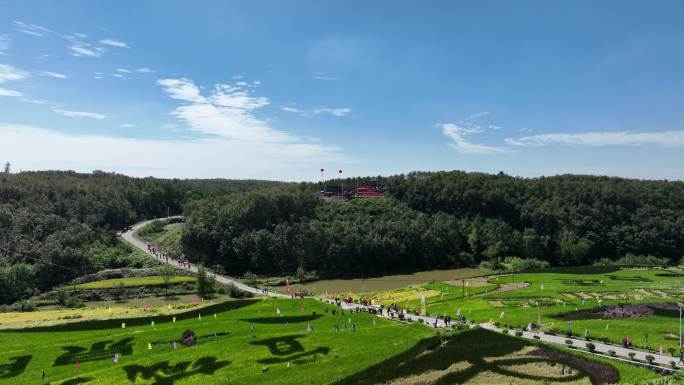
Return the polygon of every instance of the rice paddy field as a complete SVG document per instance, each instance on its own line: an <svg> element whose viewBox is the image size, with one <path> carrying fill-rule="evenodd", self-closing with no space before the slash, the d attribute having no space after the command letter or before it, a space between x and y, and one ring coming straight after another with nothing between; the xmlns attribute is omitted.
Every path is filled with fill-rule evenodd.
<svg viewBox="0 0 684 385"><path fill-rule="evenodd" d="M309 299L300 300L250 299L225 302L173 315L157 314L125 319L92 320L0 332L0 384L39 384L44 371L48 384L157 384L161 385L184 384L424 384L429 383L452 384L465 382L475 384L507 383L514 384L583 384L602 383L591 376L597 366L621 379L644 380L656 377L654 373L627 365L573 358L577 353L565 353L480 329L440 335L433 329L417 323L404 324L378 318L366 313L333 314L322 302ZM192 331L197 345L185 347L181 337L187 329Z"/></svg>
<svg viewBox="0 0 684 385"><path fill-rule="evenodd" d="M675 303L684 300L684 271L677 268L641 268L592 267L588 268L562 269L546 272L499 275L467 279L464 284L456 285L457 281L418 285L410 288L370 293L375 303L395 304L413 311L421 311L421 297L425 297L427 312L432 315L450 315L455 318L458 313L475 323L497 322L510 328L525 328L531 324L536 328L537 321L541 319L541 328L546 331L560 333L570 333L619 344L628 336L637 347L659 351L661 344L664 352L676 350L678 355L679 321L679 312Z"/></svg>

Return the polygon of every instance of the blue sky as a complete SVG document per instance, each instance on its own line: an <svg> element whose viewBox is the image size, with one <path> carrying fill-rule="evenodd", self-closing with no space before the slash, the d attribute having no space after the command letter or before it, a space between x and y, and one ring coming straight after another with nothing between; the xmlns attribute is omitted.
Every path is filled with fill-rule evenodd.
<svg viewBox="0 0 684 385"><path fill-rule="evenodd" d="M317 180L323 167L330 178L341 168L346 176L403 173L418 170L469 170L531 176L577 173L656 179L684 179L684 3L677 1L581 1L565 2L533 1L199 1L190 3L177 1L0 1L0 161L10 160L16 170L50 169L105 170L138 176L256 178L291 180Z"/></svg>

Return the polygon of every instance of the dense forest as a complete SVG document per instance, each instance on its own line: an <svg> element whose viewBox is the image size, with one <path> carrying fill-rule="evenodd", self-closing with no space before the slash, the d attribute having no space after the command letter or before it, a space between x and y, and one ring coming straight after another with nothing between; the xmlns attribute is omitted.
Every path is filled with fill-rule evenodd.
<svg viewBox="0 0 684 385"><path fill-rule="evenodd" d="M356 199L340 202L323 201L317 198L323 184L227 180L175 180L131 177L101 172L86 174L52 171L0 175L0 303L10 303L84 275L109 268L146 266L154 262L135 253L115 235L117 230L143 219L183 213L187 217L181 240L186 257L211 267L219 266L230 274L291 274L297 271L331 277L371 275L399 271L499 263L510 257L533 258L557 266L588 264L620 260L639 261L638 256L654 256L674 263L684 256L684 182L630 180L619 178L568 175L530 179L478 173L452 172L416 173L381 178L344 180L345 187L379 182L387 190L385 199ZM328 187L341 181L327 181Z"/></svg>
<svg viewBox="0 0 684 385"><path fill-rule="evenodd" d="M135 254L129 247L118 239L115 231L142 219L165 216L168 210L172 215L181 213L183 205L189 201L245 191L260 187L281 185L275 182L218 180L169 180L149 178L132 178L111 173L95 172L91 174L53 171L47 172L25 172L17 174L0 173L0 304L12 302L80 276L108 268L145 266L150 260Z"/></svg>
<svg viewBox="0 0 684 385"><path fill-rule="evenodd" d="M508 257L534 258L556 266L579 265L613 261L622 257L653 256L677 263L684 255L684 182L646 181L617 178L568 175L528 179L509 176L459 172L421 172L378 179L387 188L387 197L379 200L358 199L342 202L320 201L315 193L322 185L306 184L226 196L216 196L192 202L186 206L186 222L182 242L190 257L209 265L220 265L231 274L255 273L266 274L292 273L299 268L325 276L355 276L429 268L473 265L484 262L496 265ZM368 179L343 181L346 186L369 183Z"/></svg>

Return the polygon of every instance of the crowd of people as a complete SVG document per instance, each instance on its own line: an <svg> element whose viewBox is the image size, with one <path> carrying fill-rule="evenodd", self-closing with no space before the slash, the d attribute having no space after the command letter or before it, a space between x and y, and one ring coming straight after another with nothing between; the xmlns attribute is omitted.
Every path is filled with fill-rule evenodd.
<svg viewBox="0 0 684 385"><path fill-rule="evenodd" d="M148 242L146 242L146 245L148 252L157 258L168 263L172 262L178 265L179 267L187 269L191 268L192 264L189 261L178 258L164 254L153 246Z"/></svg>

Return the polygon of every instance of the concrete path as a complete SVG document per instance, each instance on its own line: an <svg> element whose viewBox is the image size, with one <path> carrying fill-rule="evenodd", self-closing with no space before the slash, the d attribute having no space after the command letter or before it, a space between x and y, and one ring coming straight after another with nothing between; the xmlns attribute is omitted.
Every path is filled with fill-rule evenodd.
<svg viewBox="0 0 684 385"><path fill-rule="evenodd" d="M134 235L135 231L154 220L143 221L132 226L130 230L120 234L123 239L148 255L160 261L168 264L174 267L197 273L197 266L189 263L187 264L179 264L176 260L169 258L159 257L150 251L147 246L146 242L138 238ZM217 282L228 285L232 284L241 290L252 293L256 295L261 295L271 297L289 297L283 294L267 291L249 286L235 279L225 276L212 273L207 273L212 276ZM181 218L179 217L170 217L173 218Z"/></svg>
<svg viewBox="0 0 684 385"><path fill-rule="evenodd" d="M585 351L587 343L591 343L595 345L595 352L606 356L611 359L616 358L609 355L608 351L613 350L619 358L630 360L628 353L634 352L637 359L647 363L646 356L649 355L655 357L654 362L670 368L670 362L674 361L678 363L679 359L668 355L661 355L657 353L648 353L648 352L625 348L621 346L606 344L596 340L589 341L557 335L548 335L548 334L523 331L522 338L536 340L535 336L538 336L540 341L557 345L568 346L565 341L569 339L573 341L572 346L576 348L580 348ZM497 332L502 332L502 329L489 323L484 323L479 326L485 329ZM508 335L515 335L516 330L509 330ZM681 368L683 366L680 362L677 366Z"/></svg>

